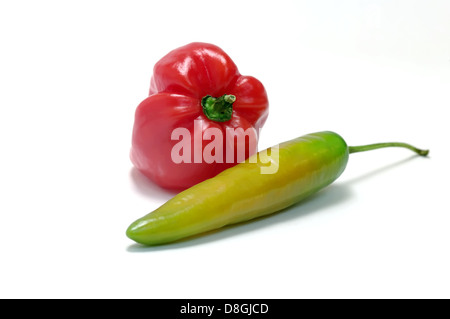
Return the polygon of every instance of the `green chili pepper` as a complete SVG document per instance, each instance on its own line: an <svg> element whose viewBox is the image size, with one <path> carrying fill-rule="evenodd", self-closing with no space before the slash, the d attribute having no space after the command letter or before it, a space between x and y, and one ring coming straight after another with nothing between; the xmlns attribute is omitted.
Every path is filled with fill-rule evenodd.
<svg viewBox="0 0 450 319"><path fill-rule="evenodd" d="M343 138L332 132L319 132L300 137L254 155L246 161L235 166L178 194L154 211L132 223L127 230L127 236L137 242L147 245L155 245L167 243L220 228L229 225L249 220L276 212L296 203L330 184L338 178L344 170L348 161L349 154L358 152L387 147L405 147L424 157L428 154L428 150L421 150L405 143L385 143L348 147ZM271 167L276 169L275 173L262 174L263 170Z"/></svg>

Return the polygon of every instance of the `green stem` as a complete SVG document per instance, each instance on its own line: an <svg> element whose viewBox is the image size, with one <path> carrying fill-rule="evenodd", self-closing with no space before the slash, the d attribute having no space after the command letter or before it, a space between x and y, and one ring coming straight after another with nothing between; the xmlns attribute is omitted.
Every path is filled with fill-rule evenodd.
<svg viewBox="0 0 450 319"><path fill-rule="evenodd" d="M233 104L236 100L236 97L233 95L224 94L224 95L218 98L213 97L209 95L202 98L201 103L203 110L204 114L206 115L208 119L219 122L225 122L231 119L233 109L232 108Z"/></svg>
<svg viewBox="0 0 450 319"><path fill-rule="evenodd" d="M381 148L390 147L400 147L409 149L421 156L427 156L429 152L429 150L427 150L419 149L411 145L406 143L396 142L390 142L386 143L381 143L365 145L357 146L349 146L349 152L350 154L360 152L372 150Z"/></svg>

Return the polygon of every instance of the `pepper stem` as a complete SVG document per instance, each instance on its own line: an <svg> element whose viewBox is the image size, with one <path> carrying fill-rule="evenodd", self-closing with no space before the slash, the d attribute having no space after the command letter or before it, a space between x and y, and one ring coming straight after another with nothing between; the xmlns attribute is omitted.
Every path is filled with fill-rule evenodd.
<svg viewBox="0 0 450 319"><path fill-rule="evenodd" d="M357 146L349 146L349 152L350 154L360 152L372 150L381 148L390 147L400 147L409 149L421 156L426 156L429 154L429 150L427 150L419 149L411 145L406 143L396 142L390 142L386 143L381 143L365 145Z"/></svg>
<svg viewBox="0 0 450 319"><path fill-rule="evenodd" d="M233 104L236 100L236 96L232 95L225 94L218 98L213 97L208 95L202 98L201 103L203 110L204 114L206 115L208 119L219 122L225 122L231 119L233 109L232 108Z"/></svg>

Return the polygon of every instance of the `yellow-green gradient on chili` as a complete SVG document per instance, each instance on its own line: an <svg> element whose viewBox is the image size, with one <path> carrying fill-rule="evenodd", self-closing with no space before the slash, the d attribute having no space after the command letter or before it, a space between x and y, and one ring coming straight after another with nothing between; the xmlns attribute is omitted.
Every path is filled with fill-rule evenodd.
<svg viewBox="0 0 450 319"><path fill-rule="evenodd" d="M279 211L326 187L339 177L347 165L349 153L364 151L377 148L394 146L410 148L420 155L427 155L428 152L414 148L408 144L392 142L353 147L349 148L343 138L335 133L327 131L310 134L279 144L278 152L262 151L246 161L226 170L214 177L198 184L178 194L154 211L132 223L127 230L127 236L137 242L147 245L157 245L171 242L220 228L229 225L249 220ZM261 174L261 168L273 164L278 168L274 174Z"/></svg>

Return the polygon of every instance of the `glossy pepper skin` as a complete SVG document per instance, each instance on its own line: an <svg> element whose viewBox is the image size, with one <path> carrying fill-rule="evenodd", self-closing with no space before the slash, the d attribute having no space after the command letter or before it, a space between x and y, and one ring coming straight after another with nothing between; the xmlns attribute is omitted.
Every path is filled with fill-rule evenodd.
<svg viewBox="0 0 450 319"><path fill-rule="evenodd" d="M259 129L263 126L268 115L268 101L266 92L261 82L253 77L241 75L231 58L221 49L215 45L204 43L192 43L169 52L155 65L150 87L149 95L136 109L132 139L131 160L135 167L146 176L162 187L169 189L182 190L214 176L220 172L236 164L236 160L232 162L224 160L226 155L232 149L236 155L239 144L226 142L226 128L241 128L250 131L249 140L245 142L246 158L256 153ZM171 152L178 140L173 140L171 134L176 128L187 128L194 140L195 125L202 133L209 128L216 128L223 132L223 163L218 162L208 163L203 160L199 164L194 157L195 150L193 148L190 162L177 163L172 160ZM228 96L229 106L221 112L216 112L209 102ZM192 140L191 145L204 150L209 141L204 141L200 146Z"/></svg>
<svg viewBox="0 0 450 319"><path fill-rule="evenodd" d="M344 170L348 161L349 149L346 143L338 134L331 132L320 132L303 136L279 145L278 156L268 155L254 154L257 159L253 164L251 159L235 166L177 195L154 211L131 224L127 231L127 236L139 243L147 245L155 245L167 243L197 234L220 228L227 225L241 222L276 212L293 204L314 193L328 185L338 178ZM279 169L273 174L261 174L261 168L268 165L276 165Z"/></svg>

